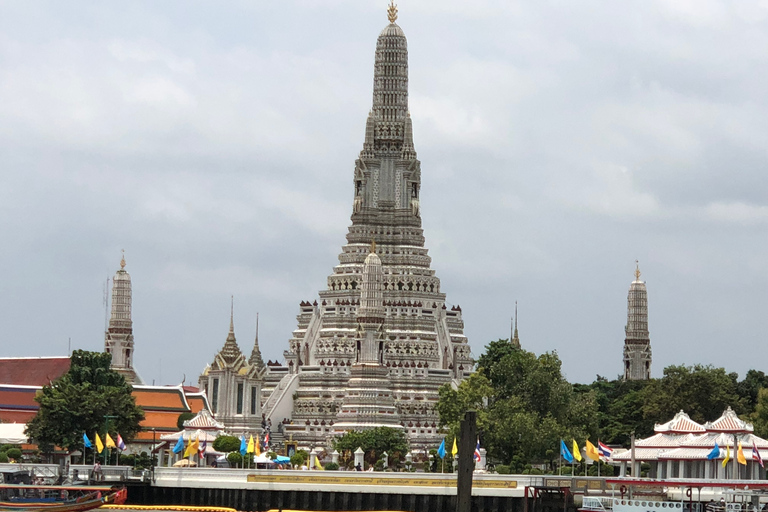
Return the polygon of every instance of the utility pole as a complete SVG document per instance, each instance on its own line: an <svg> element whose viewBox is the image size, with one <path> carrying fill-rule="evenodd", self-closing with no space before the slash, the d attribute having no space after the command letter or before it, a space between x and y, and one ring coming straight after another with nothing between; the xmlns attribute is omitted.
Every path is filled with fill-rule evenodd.
<svg viewBox="0 0 768 512"><path fill-rule="evenodd" d="M471 512L472 484L474 466L474 453L477 435L476 416L476 411L466 411L465 418L461 421L460 430L460 440L458 448L457 500L456 512Z"/></svg>

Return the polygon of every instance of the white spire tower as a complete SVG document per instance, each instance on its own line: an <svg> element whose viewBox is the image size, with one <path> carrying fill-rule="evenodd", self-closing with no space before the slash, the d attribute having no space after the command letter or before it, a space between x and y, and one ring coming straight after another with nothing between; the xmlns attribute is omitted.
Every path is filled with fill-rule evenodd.
<svg viewBox="0 0 768 512"><path fill-rule="evenodd" d="M123 251L119 269L113 279L111 313L107 329L105 333L105 351L111 355L112 359L111 368L121 373L129 384L143 384L142 380L133 368L134 342L131 317L132 299L131 277L125 269L126 263Z"/></svg>

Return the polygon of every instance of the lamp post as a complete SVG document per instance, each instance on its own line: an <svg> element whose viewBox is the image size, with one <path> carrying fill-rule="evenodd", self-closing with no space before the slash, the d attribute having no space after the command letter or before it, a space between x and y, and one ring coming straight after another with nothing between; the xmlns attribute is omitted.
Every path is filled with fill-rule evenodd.
<svg viewBox="0 0 768 512"><path fill-rule="evenodd" d="M114 419L118 418L118 416L112 415L104 415L105 421L105 443L106 441L106 436L108 435L109 423L110 419ZM108 463L109 457L106 460ZM109 456L109 451L108 454Z"/></svg>

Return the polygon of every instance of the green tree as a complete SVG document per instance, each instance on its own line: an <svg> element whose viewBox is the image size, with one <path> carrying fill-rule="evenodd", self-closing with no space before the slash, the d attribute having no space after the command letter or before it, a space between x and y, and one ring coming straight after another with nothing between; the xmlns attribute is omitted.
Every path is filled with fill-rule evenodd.
<svg viewBox="0 0 768 512"><path fill-rule="evenodd" d="M736 384L736 391L740 397L745 408L746 412L750 413L754 411L757 405L759 391L764 388L768 388L768 375L761 371L750 369L746 374L744 379Z"/></svg>
<svg viewBox="0 0 768 512"><path fill-rule="evenodd" d="M512 346L503 339L489 343L479 361L478 371L460 383L456 390L447 385L440 389L437 408L441 424L449 429L448 443L458 432L458 425L466 410L476 409L481 441L488 451L490 458L509 464L517 471L522 471L526 464L534 460L553 461L557 456L557 447L561 438L583 439L590 434L595 435L598 429L596 393L589 389L577 393L562 375L561 361L555 352L538 355Z"/></svg>
<svg viewBox="0 0 768 512"><path fill-rule="evenodd" d="M184 429L184 427L183 423L195 417L195 414L194 414L190 412L183 412L178 416L177 421L177 427L180 431Z"/></svg>
<svg viewBox="0 0 768 512"><path fill-rule="evenodd" d="M650 382L643 391L643 415L646 420L662 424L675 416L682 409L696 422L702 423L718 418L729 405L738 414L742 414L744 410L743 402L737 391L737 373L726 373L726 369L703 365L666 367L662 378Z"/></svg>
<svg viewBox="0 0 768 512"><path fill-rule="evenodd" d="M241 443L240 439L235 436L223 435L219 435L214 441L212 446L214 450L225 453L239 451Z"/></svg>
<svg viewBox="0 0 768 512"><path fill-rule="evenodd" d="M748 419L753 423L754 429L754 434L760 437L764 438L768 437L768 388L761 388L758 392L755 409L753 413L749 415Z"/></svg>
<svg viewBox="0 0 768 512"><path fill-rule="evenodd" d="M403 430L386 427L376 427L376 428L360 431L350 431L332 442L334 449L340 452L347 450L353 453L360 447L365 453L365 460L370 464L375 464L382 453L388 452L390 466L394 466L404 457L408 450L407 438Z"/></svg>
<svg viewBox="0 0 768 512"><path fill-rule="evenodd" d="M71 364L68 372L50 385L44 387L35 399L40 405L38 412L27 426L26 433L47 453L56 445L70 449L81 447L83 433L88 433L90 438L97 431L105 434L104 429L108 419L108 429L114 439L118 431L126 441L130 441L140 429L140 423L144 416L142 409L136 406L131 387L120 374L110 368L111 358L110 354L75 350L71 357Z"/></svg>

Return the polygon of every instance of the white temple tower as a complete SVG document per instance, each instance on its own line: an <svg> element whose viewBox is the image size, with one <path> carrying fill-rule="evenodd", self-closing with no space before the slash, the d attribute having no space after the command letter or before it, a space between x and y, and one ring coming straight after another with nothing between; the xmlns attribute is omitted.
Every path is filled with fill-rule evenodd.
<svg viewBox="0 0 768 512"><path fill-rule="evenodd" d="M132 300L131 277L125 269L126 263L124 253L120 263L120 268L116 273L113 280L111 303L111 313L107 330L105 334L105 351L111 355L112 359L111 368L123 375L129 384L144 384L133 367L134 349L134 341L131 316Z"/></svg>
<svg viewBox="0 0 768 512"><path fill-rule="evenodd" d="M229 433L244 434L261 432L261 390L264 367L258 344L258 334L249 360L241 351L235 337L232 305L229 331L222 348L214 357L213 362L205 368L198 380L199 387L205 392L215 418L226 426Z"/></svg>
<svg viewBox="0 0 768 512"><path fill-rule="evenodd" d="M646 284L639 279L641 274L638 263L635 273L635 280L631 283L628 295L628 313L627 324L625 328L624 361L624 380L646 380L650 379L652 357L648 325L648 308Z"/></svg>
<svg viewBox="0 0 768 512"><path fill-rule="evenodd" d="M458 382L472 371L473 362L464 332L460 306L447 306L425 245L420 206L421 168L414 149L412 123L408 108L408 44L403 30L396 24L397 8L390 4L388 15L390 23L381 31L376 44L372 107L366 121L363 147L354 165L351 225L337 265L327 280L327 289L320 291L318 300L301 301L297 327L285 353L285 366L269 366L265 384L265 415L275 423L283 423L286 435L305 447L324 445L339 432L358 426L383 422L403 428L413 448L437 447L441 439L436 408L439 386ZM367 398L376 397L378 407L368 407ZM372 239L376 241L376 254L369 250Z"/></svg>
<svg viewBox="0 0 768 512"><path fill-rule="evenodd" d="M395 404L388 370L383 364L384 340L382 327L384 323L382 264L380 258L376 255L374 242L364 264L362 279L360 306L357 312L358 332L357 361L352 365L346 393L337 417L339 421L334 425L336 430L355 430L383 426L402 428Z"/></svg>

